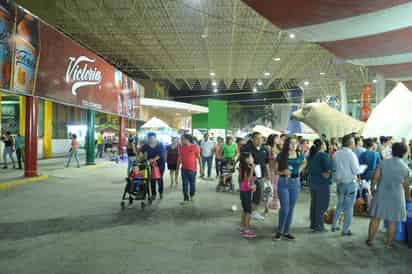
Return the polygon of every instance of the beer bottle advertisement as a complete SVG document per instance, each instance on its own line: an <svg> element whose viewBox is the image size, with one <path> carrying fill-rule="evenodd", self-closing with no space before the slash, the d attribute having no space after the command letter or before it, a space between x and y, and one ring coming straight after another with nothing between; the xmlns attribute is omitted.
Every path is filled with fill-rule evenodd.
<svg viewBox="0 0 412 274"><path fill-rule="evenodd" d="M14 62L12 81L12 89L22 92L33 94L35 85L39 52L39 23L37 18L21 9L18 7L17 12L16 20L15 39Z"/></svg>
<svg viewBox="0 0 412 274"><path fill-rule="evenodd" d="M11 60L12 54L11 55L12 48L11 41L13 25L14 13L14 8L10 5L9 1L4 0L0 0L0 89L10 89Z"/></svg>

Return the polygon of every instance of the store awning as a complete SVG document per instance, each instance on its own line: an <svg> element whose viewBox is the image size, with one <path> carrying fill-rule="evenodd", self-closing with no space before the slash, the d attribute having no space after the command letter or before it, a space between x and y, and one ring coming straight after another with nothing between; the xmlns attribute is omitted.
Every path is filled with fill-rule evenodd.
<svg viewBox="0 0 412 274"><path fill-rule="evenodd" d="M141 128L146 129L162 129L167 128L165 129L170 129L170 126L163 121L155 117L153 117L147 122L141 126Z"/></svg>

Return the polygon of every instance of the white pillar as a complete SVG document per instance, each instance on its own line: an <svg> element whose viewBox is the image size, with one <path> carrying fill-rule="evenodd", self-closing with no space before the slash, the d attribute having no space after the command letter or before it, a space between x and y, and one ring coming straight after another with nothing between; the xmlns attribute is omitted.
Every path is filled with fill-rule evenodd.
<svg viewBox="0 0 412 274"><path fill-rule="evenodd" d="M374 89L376 92L376 104L378 104L384 99L386 91L386 83L384 78L380 75L376 75L376 77L375 79L377 80L375 84Z"/></svg>
<svg viewBox="0 0 412 274"><path fill-rule="evenodd" d="M348 105L347 98L346 81L344 80L340 81L339 80L340 94L341 108L341 112L345 113L346 114L348 113L347 108L347 103Z"/></svg>

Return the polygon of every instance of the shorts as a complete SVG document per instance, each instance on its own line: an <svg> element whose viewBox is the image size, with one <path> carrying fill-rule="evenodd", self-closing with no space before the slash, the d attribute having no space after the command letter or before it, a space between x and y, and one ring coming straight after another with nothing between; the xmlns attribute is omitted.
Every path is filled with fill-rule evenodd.
<svg viewBox="0 0 412 274"><path fill-rule="evenodd" d="M244 213L252 214L252 192L250 191L241 191L240 194L240 198L242 206Z"/></svg>
<svg viewBox="0 0 412 274"><path fill-rule="evenodd" d="M263 193L264 185L263 180L261 177L260 179L256 179L255 183L256 185L256 190L253 194L253 198L252 200L253 204L258 205L261 203L263 197Z"/></svg>
<svg viewBox="0 0 412 274"><path fill-rule="evenodd" d="M175 171L177 170L177 164L168 164L167 167L168 165L168 170Z"/></svg>

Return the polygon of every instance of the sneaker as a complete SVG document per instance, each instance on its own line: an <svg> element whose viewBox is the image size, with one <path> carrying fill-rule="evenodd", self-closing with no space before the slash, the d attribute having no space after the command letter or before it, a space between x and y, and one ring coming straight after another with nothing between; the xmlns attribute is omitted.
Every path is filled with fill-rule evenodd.
<svg viewBox="0 0 412 274"><path fill-rule="evenodd" d="M349 230L346 232L342 232L341 235L344 236L351 236L354 234Z"/></svg>
<svg viewBox="0 0 412 274"><path fill-rule="evenodd" d="M185 201L180 202L180 205L185 206L189 204L189 201L187 200L183 200Z"/></svg>
<svg viewBox="0 0 412 274"><path fill-rule="evenodd" d="M248 239L252 238L256 238L256 233L253 231L249 229L247 229L243 231L242 235L244 238L248 238Z"/></svg>
<svg viewBox="0 0 412 274"><path fill-rule="evenodd" d="M272 240L277 241L281 240L282 234L279 232L277 232L272 238Z"/></svg>
<svg viewBox="0 0 412 274"><path fill-rule="evenodd" d="M340 227L332 227L331 231L333 232L340 231Z"/></svg>
<svg viewBox="0 0 412 274"><path fill-rule="evenodd" d="M264 221L265 219L265 217L260 214L259 213L255 211L256 212L253 212L251 216L252 218L252 219L260 221Z"/></svg>
<svg viewBox="0 0 412 274"><path fill-rule="evenodd" d="M284 238L288 240L295 240L296 238L292 235L288 233L288 234L283 235Z"/></svg>

